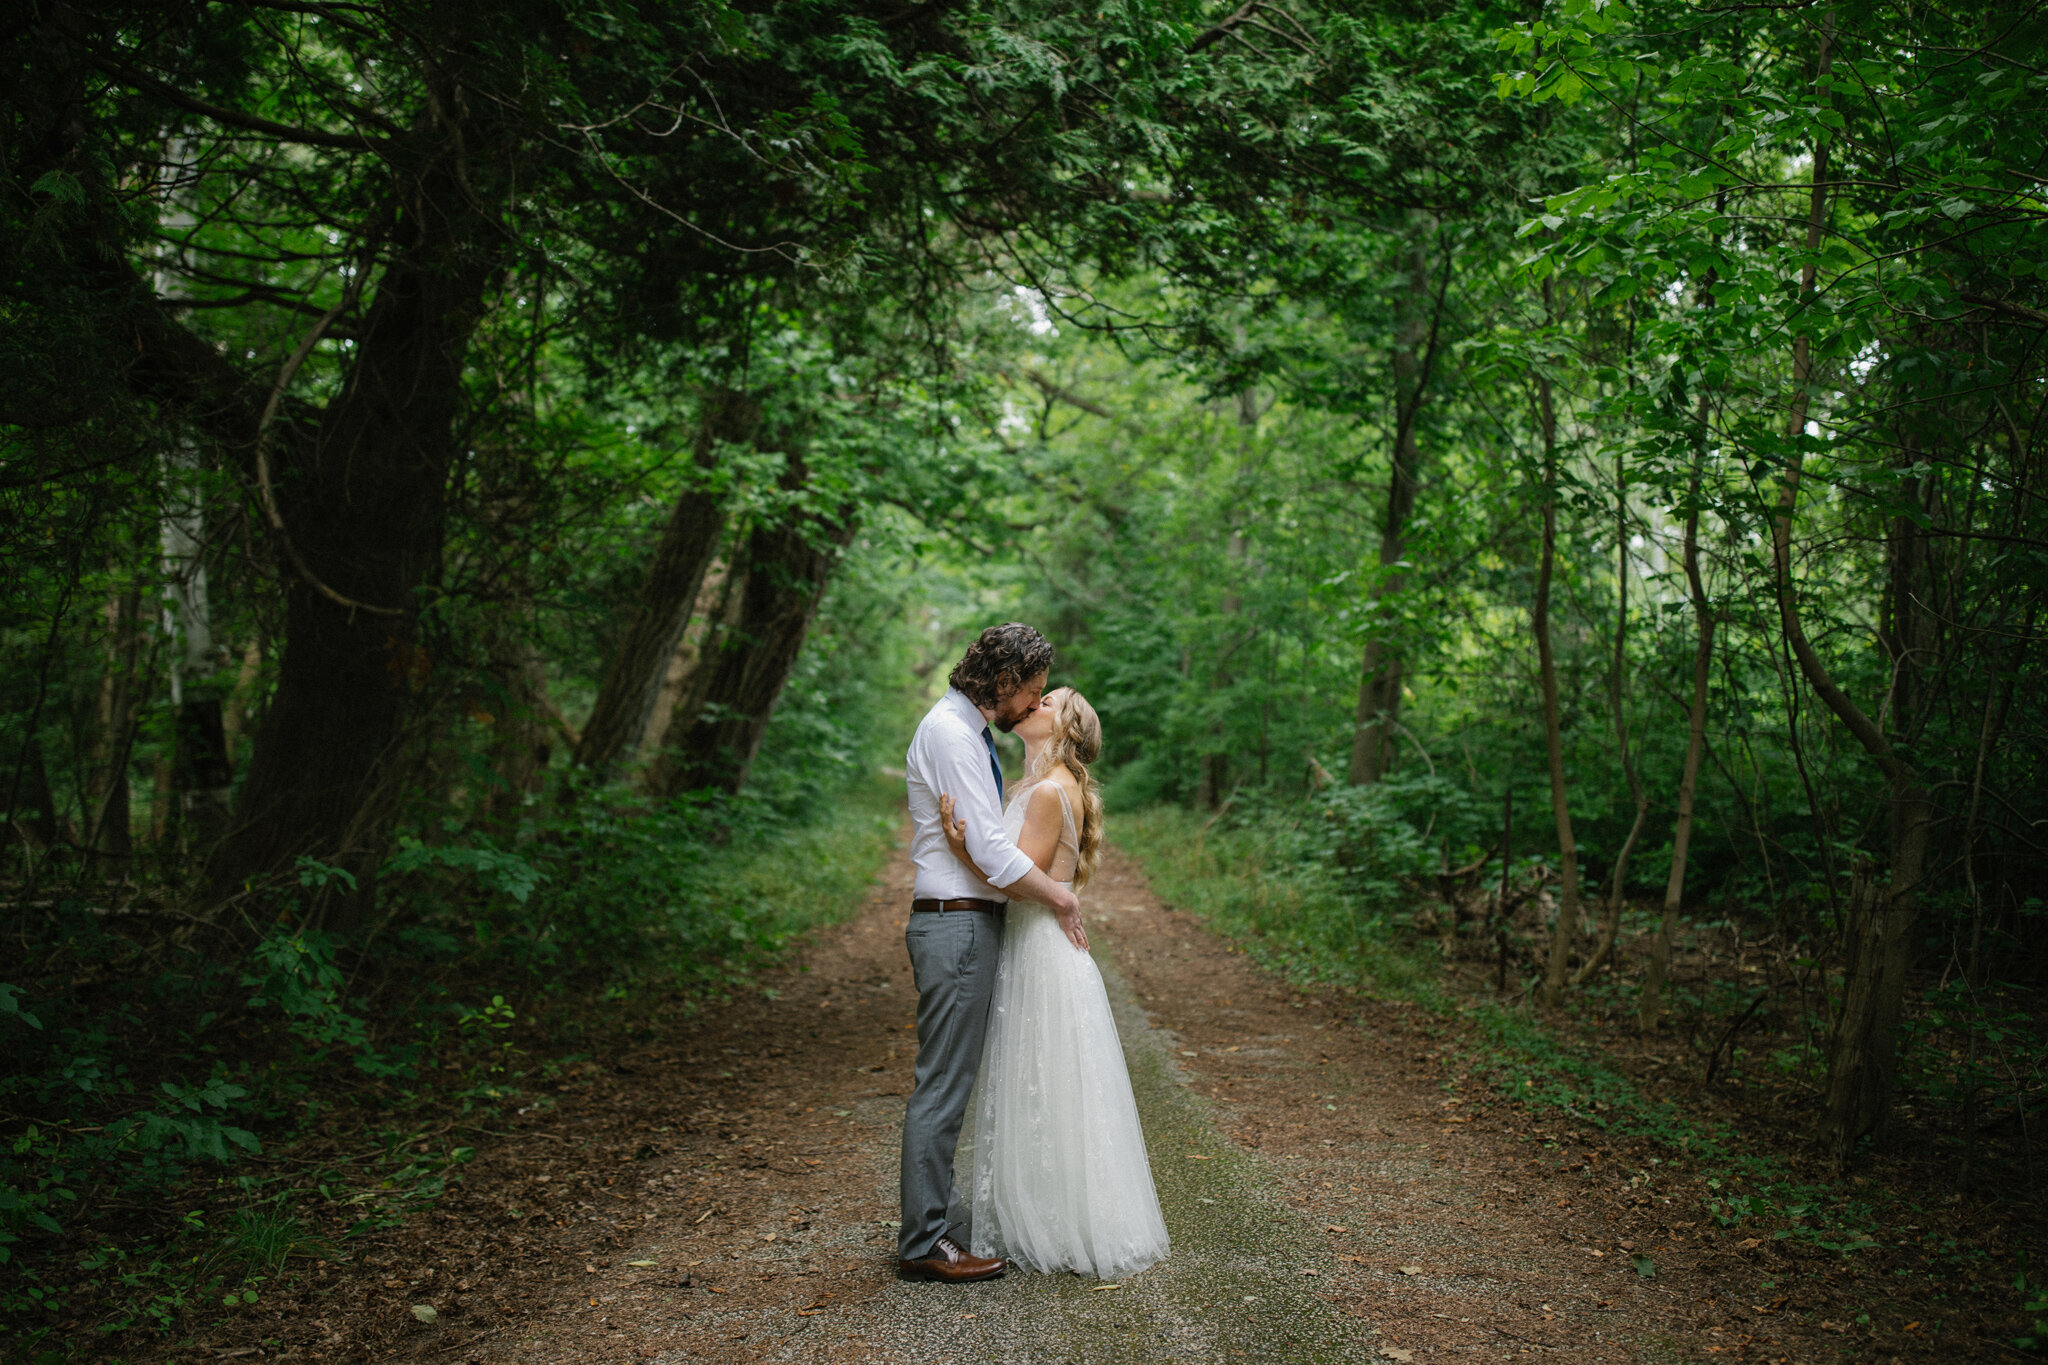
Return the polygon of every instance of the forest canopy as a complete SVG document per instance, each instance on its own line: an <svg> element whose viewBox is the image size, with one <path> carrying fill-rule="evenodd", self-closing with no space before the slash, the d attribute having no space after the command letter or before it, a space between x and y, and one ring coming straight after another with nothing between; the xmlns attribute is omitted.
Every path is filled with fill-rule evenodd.
<svg viewBox="0 0 2048 1365"><path fill-rule="evenodd" d="M1613 1026L1656 1030L1672 1006L1674 945L1699 923L1784 945L1819 1028L1797 1060L1832 1158L1847 1164L1889 1132L1904 1087L1956 1142L2039 1115L2048 921L2048 694L2043 693L2048 473L2048 21L2036 7L1801 3L1307 4L578 0L31 0L0 24L0 771L10 1067L2 1251L81 1234L97 1183L154 1186L311 1120L263 1068L390 1082L429 1056L419 963L478 982L674 965L713 974L781 933L707 891L704 869L761 830L808 828L903 745L918 697L980 626L1015 615L1040 626L1103 718L1111 813L1175 804L1247 831L1336 889L1327 954L1426 919L1447 955L1487 956L1546 1009L1605 981L1629 992ZM194 1041L223 1017L260 1041L235 1054ZM120 1055L129 1080L64 1081Z"/></svg>

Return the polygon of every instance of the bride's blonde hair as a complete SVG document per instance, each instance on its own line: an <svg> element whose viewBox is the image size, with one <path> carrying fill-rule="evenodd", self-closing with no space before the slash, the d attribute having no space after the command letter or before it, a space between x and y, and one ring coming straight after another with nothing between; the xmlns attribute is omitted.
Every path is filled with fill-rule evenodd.
<svg viewBox="0 0 2048 1365"><path fill-rule="evenodd" d="M1103 825L1103 809L1099 786L1088 767L1099 758L1102 747L1102 731L1098 715L1090 703L1076 690L1069 687L1056 713L1053 731L1030 775L1035 779L1042 778L1056 766L1062 766L1077 779L1081 792L1074 885L1078 889L1086 885L1100 862Z"/></svg>

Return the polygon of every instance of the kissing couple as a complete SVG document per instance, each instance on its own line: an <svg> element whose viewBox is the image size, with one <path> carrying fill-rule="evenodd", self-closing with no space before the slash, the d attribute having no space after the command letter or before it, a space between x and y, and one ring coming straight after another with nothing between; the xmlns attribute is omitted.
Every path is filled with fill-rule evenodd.
<svg viewBox="0 0 2048 1365"><path fill-rule="evenodd" d="M1100 974L1091 956L1076 894L1097 866L1102 842L1102 800L1087 766L1101 754L1101 727L1093 707L1072 688L1045 689L1054 650L1035 628L1011 622L984 630L949 676L949 688L916 729L905 764L916 880L905 937L918 991L918 1056L902 1141L899 1272L904 1278L959 1282L994 1278L1012 1263L1029 1270L1121 1278L1165 1258L1169 1247L1122 1049ZM969 1101L977 1108L967 1237L957 1238L950 1224L956 1147ZM991 726L1024 740L1027 769L1007 801Z"/></svg>

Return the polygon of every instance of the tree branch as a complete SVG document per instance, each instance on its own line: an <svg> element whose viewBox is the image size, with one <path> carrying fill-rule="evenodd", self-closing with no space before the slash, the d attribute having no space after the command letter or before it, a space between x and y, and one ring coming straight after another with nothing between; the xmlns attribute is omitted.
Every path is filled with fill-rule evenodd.
<svg viewBox="0 0 2048 1365"><path fill-rule="evenodd" d="M287 142L382 154L388 147L388 142L355 134L336 133L285 124L190 96L163 81L104 58L93 57L93 65L120 80L183 109L210 119L224 126L262 134Z"/></svg>
<svg viewBox="0 0 2048 1365"><path fill-rule="evenodd" d="M1963 293L1958 296L1961 300L1974 306L2048 327L2048 312L2010 301L1974 293Z"/></svg>

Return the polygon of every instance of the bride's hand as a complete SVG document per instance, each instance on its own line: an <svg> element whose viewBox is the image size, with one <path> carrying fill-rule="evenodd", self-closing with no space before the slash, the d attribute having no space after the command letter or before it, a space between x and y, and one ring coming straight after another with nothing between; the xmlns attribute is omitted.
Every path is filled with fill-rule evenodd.
<svg viewBox="0 0 2048 1365"><path fill-rule="evenodd" d="M967 849L964 821L955 819L955 803L950 794L942 794L939 800L941 829L948 845L954 856L970 867L974 866Z"/></svg>

